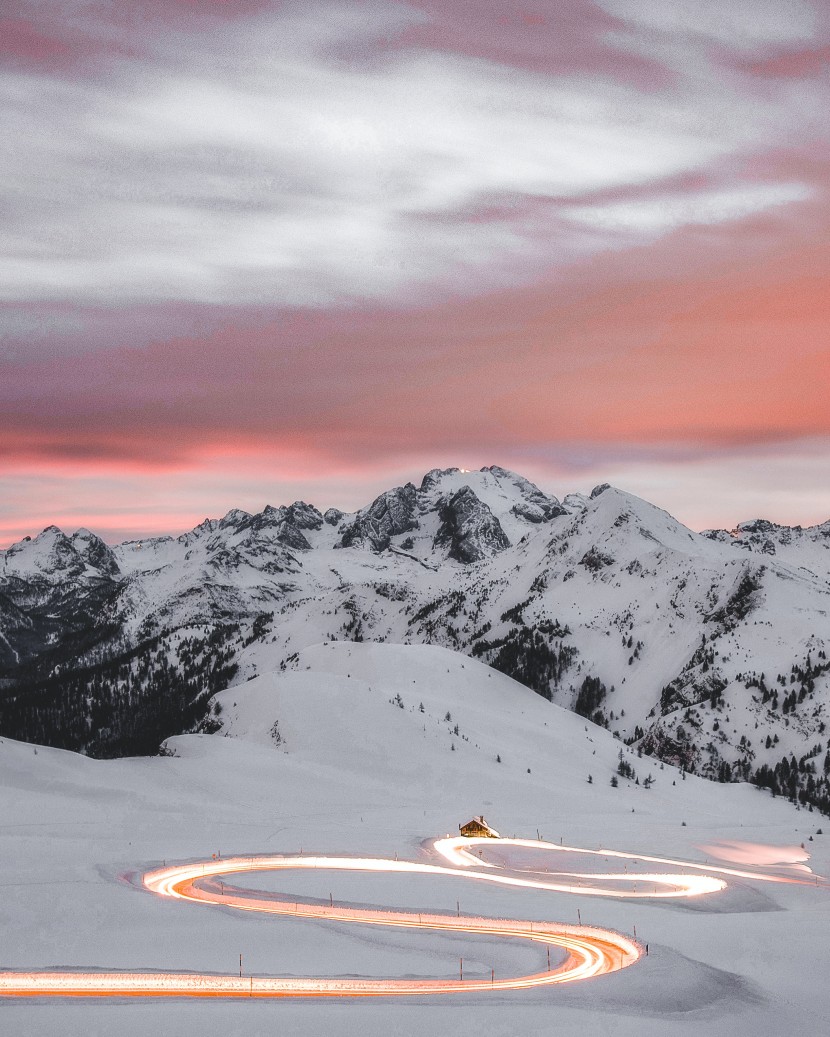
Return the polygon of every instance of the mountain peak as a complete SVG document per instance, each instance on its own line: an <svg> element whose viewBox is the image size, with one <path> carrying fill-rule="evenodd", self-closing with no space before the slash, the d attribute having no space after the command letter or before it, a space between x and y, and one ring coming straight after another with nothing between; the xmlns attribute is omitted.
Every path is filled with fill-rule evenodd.
<svg viewBox="0 0 830 1037"><path fill-rule="evenodd" d="M234 527L239 526L247 522L252 518L251 514L241 509L233 508L219 521L219 527Z"/></svg>
<svg viewBox="0 0 830 1037"><path fill-rule="evenodd" d="M426 473L423 477L419 488L421 492L432 490L446 477L460 473L461 469L454 467L443 469L435 468Z"/></svg>
<svg viewBox="0 0 830 1037"><path fill-rule="evenodd" d="M342 534L338 547L351 547L363 542L367 543L376 551L382 551L389 547L392 536L418 529L418 507L417 492L412 482L408 482L402 487L396 487L381 494L367 507L358 512L353 521Z"/></svg>
<svg viewBox="0 0 830 1037"><path fill-rule="evenodd" d="M23 577L30 576L38 576L53 580L62 578L66 575L81 571L85 568L85 564L64 532L55 525L48 525L34 539L26 538L10 546L4 554L5 570Z"/></svg>
<svg viewBox="0 0 830 1037"><path fill-rule="evenodd" d="M105 575L113 577L119 574L120 570L112 549L98 536L85 528L79 528L70 539L70 543L76 552L91 568L96 569Z"/></svg>

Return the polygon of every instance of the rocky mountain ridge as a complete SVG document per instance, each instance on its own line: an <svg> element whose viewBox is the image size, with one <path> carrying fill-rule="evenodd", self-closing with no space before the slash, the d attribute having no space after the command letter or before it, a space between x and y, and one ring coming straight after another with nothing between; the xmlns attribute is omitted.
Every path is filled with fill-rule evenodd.
<svg viewBox="0 0 830 1037"><path fill-rule="evenodd" d="M110 547L86 529L69 536L53 527L0 553L0 732L103 755L153 750L165 736L204 722L212 693L262 672L294 666L298 651L314 643L346 639L439 644L481 659L644 751L720 780L749 779L823 809L830 808L830 664L830 522L804 530L756 520L729 531L692 532L659 508L609 485L559 500L516 474L494 465L477 472L435 468L419 483L390 489L353 515L300 502L207 520L183 536L151 538Z"/></svg>

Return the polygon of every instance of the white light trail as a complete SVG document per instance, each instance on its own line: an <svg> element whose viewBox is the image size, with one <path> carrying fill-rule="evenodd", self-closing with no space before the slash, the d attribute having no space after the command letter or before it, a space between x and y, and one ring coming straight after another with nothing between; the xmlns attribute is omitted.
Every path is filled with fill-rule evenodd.
<svg viewBox="0 0 830 1037"><path fill-rule="evenodd" d="M595 850L549 843L545 841L524 839L501 839L454 837L434 841L435 851L458 867L497 867L474 856L467 848L477 845L502 846L506 845L571 854L578 854L643 862L775 883L806 885L826 884L826 880L812 873L810 879L723 867L708 863L699 863L613 850L603 848ZM659 879L677 887L675 892L649 893L643 896L693 896L715 892L726 887L726 882L707 877L698 883L698 876L691 876L680 873L655 876L633 873L622 876L603 875L604 880L612 878L626 882L637 882L648 879ZM632 892L603 890L580 887L569 888L557 886L552 888L589 895L599 895L630 898L636 895ZM589 878L593 876L569 872L570 876Z"/></svg>

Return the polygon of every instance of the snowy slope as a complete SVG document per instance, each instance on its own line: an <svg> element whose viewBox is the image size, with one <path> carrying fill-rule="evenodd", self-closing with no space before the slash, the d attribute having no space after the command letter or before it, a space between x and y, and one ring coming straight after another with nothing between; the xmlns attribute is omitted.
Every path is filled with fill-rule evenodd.
<svg viewBox="0 0 830 1037"><path fill-rule="evenodd" d="M612 736L465 656L434 647L332 643L311 646L299 654L296 671L263 675L219 695L221 732L172 738L165 757L97 761L61 751L0 739L0 812L5 830L0 882L15 893L3 901L3 968L189 969L233 973L242 952L245 974L451 976L462 955L468 976L545 966L543 952L494 941L425 933L368 932L356 926L257 917L153 897L135 886L135 876L156 863L239 853L312 852L426 859L424 843L480 812L505 833L593 848L604 847L714 862L713 854L759 856L761 843L772 860L805 860L820 874L830 869L827 838L816 834L815 816L745 785L716 785L623 750L639 779L609 784L619 762L620 745ZM564 988L401 1002L53 1002L1 1004L4 1027L18 1035L116 1032L126 1037L155 1031L176 1037L200 1033L321 1033L357 1035L448 1033L469 1027L471 1012L481 1035L573 1033L684 1037L702 1032L742 1035L824 1031L830 1017L830 1000L813 967L825 944L829 897L826 889L730 878L728 891L692 904L601 899L421 877L306 873L245 882L306 897L425 910L503 915L537 919L583 920L637 934L650 945L650 957L623 973ZM772 872L801 878L812 874L785 864ZM609 867L601 857L579 862L590 869Z"/></svg>

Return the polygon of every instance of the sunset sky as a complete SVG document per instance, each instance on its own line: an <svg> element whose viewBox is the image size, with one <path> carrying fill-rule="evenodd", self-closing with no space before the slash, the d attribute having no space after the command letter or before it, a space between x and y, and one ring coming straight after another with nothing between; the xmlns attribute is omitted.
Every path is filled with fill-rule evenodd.
<svg viewBox="0 0 830 1037"><path fill-rule="evenodd" d="M697 529L760 516L805 525L830 519L830 4L825 0L416 0L412 3L233 0L5 0L0 18L0 547L53 522L70 531L84 524L111 540L187 529L206 516L302 499L348 510L432 467L502 464L560 495L607 481L646 497Z"/></svg>

